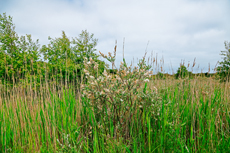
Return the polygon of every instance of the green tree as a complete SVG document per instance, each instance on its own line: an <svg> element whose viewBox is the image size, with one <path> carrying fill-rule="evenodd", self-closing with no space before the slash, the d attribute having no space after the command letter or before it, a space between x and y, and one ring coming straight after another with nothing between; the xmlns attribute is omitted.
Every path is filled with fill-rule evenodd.
<svg viewBox="0 0 230 153"><path fill-rule="evenodd" d="M189 73L186 67L187 66L181 65L178 69L176 74L175 75L176 79L180 78L184 79L182 78L185 78L189 76Z"/></svg>
<svg viewBox="0 0 230 153"><path fill-rule="evenodd" d="M47 45L43 45L41 49L38 40L34 42L31 37L31 35L28 35L19 37L15 31L15 26L11 16L7 16L5 12L1 15L0 13L0 77L4 80L14 81L18 78L32 78L29 76L34 75L37 79L42 77L44 79L45 74L48 72L48 77L61 76L58 78L62 78L72 80L76 77L75 73L79 77L80 77L84 68L83 62L84 58L91 58L98 63L99 71L96 73L102 73L105 67L105 63L99 59L98 55L94 53L96 51L95 47L98 40L93 38L95 36L89 33L85 30L77 37L70 40L63 31L61 37L53 39L49 37L50 43ZM44 54L44 61L40 61L40 53Z"/></svg>
<svg viewBox="0 0 230 153"><path fill-rule="evenodd" d="M44 60L49 62L48 63L50 64L51 68L55 68L63 70L67 70L65 69L68 68L73 65L74 54L73 53L70 45L71 43L69 39L66 35L64 31L63 31L61 36L62 37L53 39L49 37L50 43L46 46L47 45L43 45L40 51L44 56Z"/></svg>
<svg viewBox="0 0 230 153"><path fill-rule="evenodd" d="M90 57L95 58L99 57L95 55L94 51L96 51L95 47L97 44L98 39L93 38L94 36L94 34L90 34L90 33L86 31L88 30L83 30L81 34L77 37L73 38L73 39L72 43L76 46L73 47L74 53L78 58L76 58L76 60L78 63L82 63L84 59L83 58L85 57L89 59Z"/></svg>
<svg viewBox="0 0 230 153"><path fill-rule="evenodd" d="M12 21L12 17L10 16L6 16L6 13L3 13L3 15L0 14L0 35L1 51L13 57L17 56L18 51L19 51L16 45L17 42L19 38L18 37L15 31L15 27Z"/></svg>
<svg viewBox="0 0 230 153"><path fill-rule="evenodd" d="M101 73L104 71L105 65L104 61L99 60L99 54L98 56L95 52L96 50L95 48L97 44L98 41L99 40L94 38L94 34L90 34L87 30L82 30L81 34L77 37L73 38L72 44L74 45L73 47L73 51L75 56L75 60L74 60L76 64L77 64L80 69L79 74L80 76L81 71L84 67L83 60L84 62L84 58L88 58L87 59L91 58L99 64L98 67L99 73Z"/></svg>
<svg viewBox="0 0 230 153"><path fill-rule="evenodd" d="M230 42L225 41L224 43L225 45L225 49L226 49L225 51L221 51L221 54L219 54L225 57L221 58L224 60L218 63L221 65L217 67L217 73L219 77L220 81L225 82L225 81L229 81L230 77Z"/></svg>
<svg viewBox="0 0 230 153"><path fill-rule="evenodd" d="M77 73L79 78L81 75L84 66L83 62L85 57L87 59L91 58L98 62L99 64L99 69L101 74L105 64L104 62L99 60L98 58L99 56L93 52L96 50L95 47L97 44L97 39L93 38L94 34L89 34L85 29L79 36L80 37L73 38L72 42L66 35L64 31L62 33L62 37L53 39L49 37L50 42L47 46L45 45L42 46L41 52L44 56L44 60L48 61L50 65L50 70L55 70L53 69L59 70L56 72L61 72L63 77L66 78L67 76L67 72L70 77L70 81L75 76L73 75Z"/></svg>
<svg viewBox="0 0 230 153"><path fill-rule="evenodd" d="M0 60L1 66L0 73L0 77L5 79L7 78L11 80L12 82L12 78L15 78L20 76L25 77L25 75L28 71L29 70L33 69L34 73L36 69L36 65L34 68L32 64L39 60L39 51L38 53L39 47L38 40L35 42L33 42L30 35L23 36L19 37L15 31L15 26L13 23L12 18L11 16L7 16L4 12L2 16L0 13Z"/></svg>
<svg viewBox="0 0 230 153"><path fill-rule="evenodd" d="M0 58L1 56L0 61L1 65L0 74L2 78L7 76L10 72L8 73L8 65L11 65L12 63L11 58L15 58L14 57L18 58L17 54L18 52L18 51L16 44L17 40L18 42L18 37L15 31L15 27L13 23L12 22L12 17L8 16L7 17L5 12L2 16L0 13ZM10 69L9 71L11 71L11 67Z"/></svg>

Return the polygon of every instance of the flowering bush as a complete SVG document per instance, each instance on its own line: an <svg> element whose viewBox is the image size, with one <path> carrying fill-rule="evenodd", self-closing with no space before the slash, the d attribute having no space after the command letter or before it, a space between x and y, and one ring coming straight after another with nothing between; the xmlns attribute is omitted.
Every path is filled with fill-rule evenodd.
<svg viewBox="0 0 230 153"><path fill-rule="evenodd" d="M85 58L84 63L84 72L87 79L87 84L82 84L81 87L82 92L82 96L88 99L87 106L92 107L95 115L96 119L102 119L106 122L108 118L113 119L114 126L118 124L123 124L128 123L125 121L130 121L131 117L139 110L141 114L144 111L150 111L154 112L155 107L158 102L157 97L157 89L155 88L151 89L147 87L151 71L149 71L149 67L144 64L144 60L141 60L137 67L131 68L131 66L128 67L125 62L121 62L120 67L115 74L107 72L109 71L106 68L100 77L97 72L98 65L91 57L89 61ZM108 56L101 53L102 56L112 62L113 66L115 66L113 62L115 61L115 52L113 57L110 52Z"/></svg>

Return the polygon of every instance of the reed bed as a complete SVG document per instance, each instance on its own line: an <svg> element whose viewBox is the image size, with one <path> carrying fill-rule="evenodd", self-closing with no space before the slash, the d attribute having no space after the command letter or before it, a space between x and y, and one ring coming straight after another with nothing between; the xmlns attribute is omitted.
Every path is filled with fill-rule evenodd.
<svg viewBox="0 0 230 153"><path fill-rule="evenodd" d="M149 71L147 66L142 61L140 66L135 69L128 67L126 63L121 63L120 67L116 73L109 73L106 69L102 75L97 74L97 64L91 59L89 60L85 59L85 72L83 76L70 83L67 78L61 81L46 77L38 84L36 79L32 79L33 75L19 82L10 84L1 80L0 87L0 152L230 152L230 82L221 83L213 78L198 77L191 79L187 78L183 79L175 79L171 77L167 77L164 79L159 79L149 76ZM110 54L104 58L107 58L113 62L115 57Z"/></svg>

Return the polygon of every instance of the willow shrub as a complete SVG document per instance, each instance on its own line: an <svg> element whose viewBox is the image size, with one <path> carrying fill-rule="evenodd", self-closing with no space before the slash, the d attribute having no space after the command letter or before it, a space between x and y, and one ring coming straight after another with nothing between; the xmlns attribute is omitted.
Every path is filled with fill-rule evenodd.
<svg viewBox="0 0 230 153"><path fill-rule="evenodd" d="M104 126L110 124L108 119L112 119L114 128L118 128L123 125L122 129L126 129L129 124L130 126L131 118L138 112L144 112L142 111L151 112L154 116L160 109L160 103L159 99L157 95L157 89L151 90L148 86L149 79L151 71L150 72L144 62L144 59L140 61L139 66L132 69L131 66L128 67L125 62L121 62L120 68L117 70L116 74L112 73L109 73L108 69L105 69L102 75L98 75L96 72L98 71L98 65L91 57L89 61L85 57L84 64L84 73L87 79L88 83L81 86L82 96L85 100L83 105L87 107L91 107L93 111L97 121L103 121ZM108 58L112 61L115 61L115 54L113 57L110 52L108 56L102 54L103 57ZM141 120L141 113L140 118Z"/></svg>

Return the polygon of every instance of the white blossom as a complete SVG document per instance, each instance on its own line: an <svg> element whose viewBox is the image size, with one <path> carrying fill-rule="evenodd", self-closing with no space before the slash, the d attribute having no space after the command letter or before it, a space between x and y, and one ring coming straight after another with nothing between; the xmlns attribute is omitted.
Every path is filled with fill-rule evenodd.
<svg viewBox="0 0 230 153"><path fill-rule="evenodd" d="M107 73L106 70L104 70L103 75L107 77Z"/></svg>
<svg viewBox="0 0 230 153"><path fill-rule="evenodd" d="M94 69L95 71L98 67L98 64L95 64Z"/></svg>
<svg viewBox="0 0 230 153"><path fill-rule="evenodd" d="M107 92L110 92L109 89L103 89Z"/></svg>
<svg viewBox="0 0 230 153"><path fill-rule="evenodd" d="M150 72L147 72L143 75L146 76L150 74Z"/></svg>
<svg viewBox="0 0 230 153"><path fill-rule="evenodd" d="M91 79L94 79L94 76L90 76Z"/></svg>

